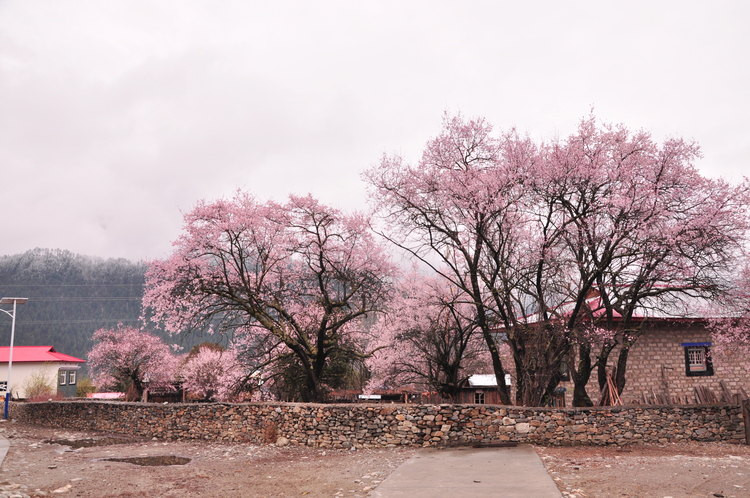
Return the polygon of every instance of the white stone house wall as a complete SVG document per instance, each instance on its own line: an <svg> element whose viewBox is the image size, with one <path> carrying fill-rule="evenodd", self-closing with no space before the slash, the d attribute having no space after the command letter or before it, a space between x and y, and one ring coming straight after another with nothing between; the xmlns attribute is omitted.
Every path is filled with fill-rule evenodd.
<svg viewBox="0 0 750 498"><path fill-rule="evenodd" d="M26 388L36 375L42 374L52 390L53 395L58 392L58 371L61 367L72 368L77 368L79 364L72 362L13 362L11 373L11 391L13 399L26 398ZM4 382L8 374L8 363L4 362L0 364L0 381Z"/></svg>

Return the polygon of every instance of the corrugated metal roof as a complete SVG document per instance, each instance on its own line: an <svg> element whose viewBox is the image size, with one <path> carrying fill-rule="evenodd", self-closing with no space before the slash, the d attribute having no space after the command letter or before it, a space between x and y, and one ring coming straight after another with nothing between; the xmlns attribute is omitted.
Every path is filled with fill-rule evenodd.
<svg viewBox="0 0 750 498"><path fill-rule="evenodd" d="M82 363L86 361L66 354L57 352L53 346L14 346L13 351L13 363L30 362L64 362ZM9 363L9 347L0 347L0 363Z"/></svg>

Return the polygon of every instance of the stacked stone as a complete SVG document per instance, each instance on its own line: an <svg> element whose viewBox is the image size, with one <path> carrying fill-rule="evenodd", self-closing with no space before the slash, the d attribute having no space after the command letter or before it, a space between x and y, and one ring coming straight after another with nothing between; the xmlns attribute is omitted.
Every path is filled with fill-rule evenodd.
<svg viewBox="0 0 750 498"><path fill-rule="evenodd" d="M741 408L733 405L694 406L656 406L581 408L518 408L492 405L332 404L261 403L253 404L154 404L96 401L61 401L40 403L13 403L12 418L28 423L70 429L93 430L164 439L197 439L260 444L274 443L281 437L288 444L329 448L419 446L436 446L504 442L535 443L551 445L657 443L687 440L745 442Z"/></svg>

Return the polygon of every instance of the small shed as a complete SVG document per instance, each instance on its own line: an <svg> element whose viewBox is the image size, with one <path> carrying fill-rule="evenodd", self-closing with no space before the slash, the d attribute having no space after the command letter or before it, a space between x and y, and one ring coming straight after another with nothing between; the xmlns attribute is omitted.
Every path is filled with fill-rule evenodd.
<svg viewBox="0 0 750 498"><path fill-rule="evenodd" d="M459 393L457 402L461 403L476 404L501 404L499 393L497 389L497 382L494 374L474 374L469 377ZM506 373L505 381L509 387L511 383L511 376Z"/></svg>

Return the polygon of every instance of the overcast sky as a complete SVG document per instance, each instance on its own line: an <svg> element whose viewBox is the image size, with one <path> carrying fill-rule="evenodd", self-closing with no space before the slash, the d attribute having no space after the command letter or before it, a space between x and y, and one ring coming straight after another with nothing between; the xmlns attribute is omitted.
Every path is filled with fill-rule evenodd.
<svg viewBox="0 0 750 498"><path fill-rule="evenodd" d="M348 210L366 208L360 173L388 152L416 160L426 140L439 132L442 112L460 112L468 117L484 116L498 128L515 126L539 140L565 136L592 107L601 120L650 130L659 139L678 135L701 143L704 157L697 166L706 174L737 180L750 171L750 2L618 2L622 7L604 7L602 2L468 2L352 1L249 2L65 1L0 1L0 241L0 254L12 254L36 247L63 248L89 255L143 259L166 257L180 229L183 215L199 200L231 196L238 187L264 198L284 199L289 193L311 193L326 202Z"/></svg>

